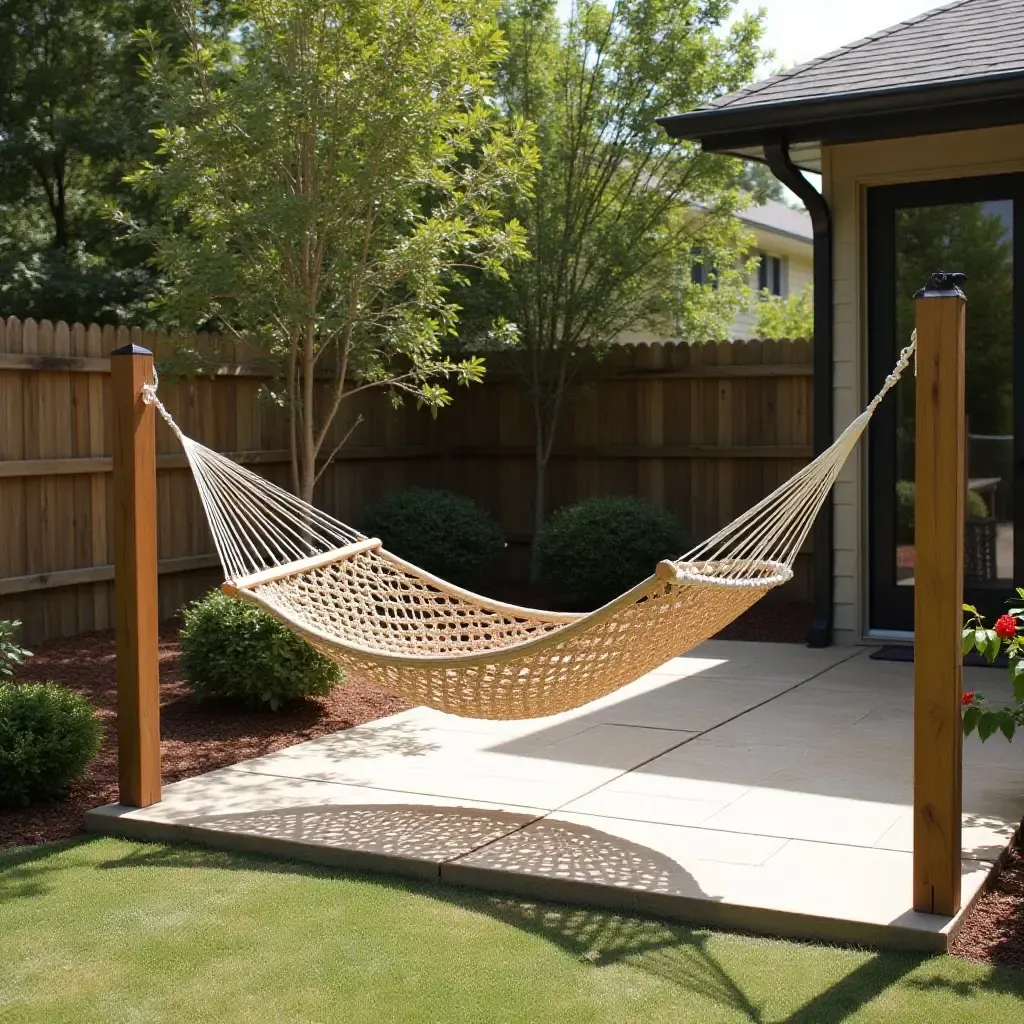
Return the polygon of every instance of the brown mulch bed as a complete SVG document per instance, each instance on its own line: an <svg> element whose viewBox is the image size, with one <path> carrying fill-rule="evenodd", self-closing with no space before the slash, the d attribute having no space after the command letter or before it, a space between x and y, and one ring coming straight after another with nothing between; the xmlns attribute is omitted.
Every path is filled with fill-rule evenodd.
<svg viewBox="0 0 1024 1024"><path fill-rule="evenodd" d="M164 782L170 783L404 710L408 705L353 677L325 697L307 699L275 712L255 712L212 701L198 704L180 675L177 663L177 627L171 622L162 629L160 642L162 765ZM0 811L0 848L57 840L82 832L85 811L117 800L116 684L113 632L105 631L47 642L36 650L20 677L39 681L52 680L68 685L89 698L99 712L105 727L103 746L84 779L72 785L69 795L58 801L15 811Z"/></svg>
<svg viewBox="0 0 1024 1024"><path fill-rule="evenodd" d="M716 639L805 644L809 635L813 614L809 604L774 600L770 597L759 602L718 634Z"/></svg>
<svg viewBox="0 0 1024 1024"><path fill-rule="evenodd" d="M955 941L951 950L954 955L973 960L1024 970L1024 851L1018 843L1010 852L1005 864L989 888L977 901Z"/></svg>

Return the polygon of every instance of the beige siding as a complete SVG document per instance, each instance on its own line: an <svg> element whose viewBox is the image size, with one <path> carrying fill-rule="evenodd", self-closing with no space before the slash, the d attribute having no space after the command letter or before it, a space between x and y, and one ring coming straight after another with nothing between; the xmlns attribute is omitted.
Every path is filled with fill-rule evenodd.
<svg viewBox="0 0 1024 1024"><path fill-rule="evenodd" d="M866 399L866 310L865 199L868 186L1024 171L1024 124L1007 127L822 148L823 187L832 209L834 229L835 321L835 421L837 432L861 409ZM836 575L835 579L836 642L852 643L862 639L867 628L865 487L866 451L862 446L858 459L847 466L835 492Z"/></svg>
<svg viewBox="0 0 1024 1024"><path fill-rule="evenodd" d="M813 282L813 253L809 252L802 258L793 257L789 264L789 273L788 290L789 294L797 294Z"/></svg>
<svg viewBox="0 0 1024 1024"><path fill-rule="evenodd" d="M756 322L756 315L752 309L739 312L735 317L730 328L730 338L735 339L750 339L755 337L754 327Z"/></svg>

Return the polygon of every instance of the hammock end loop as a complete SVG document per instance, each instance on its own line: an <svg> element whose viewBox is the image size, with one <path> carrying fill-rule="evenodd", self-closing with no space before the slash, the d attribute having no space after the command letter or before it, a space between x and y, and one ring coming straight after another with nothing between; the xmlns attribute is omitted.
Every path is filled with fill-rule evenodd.
<svg viewBox="0 0 1024 1024"><path fill-rule="evenodd" d="M674 583L678 582L677 567L675 563L669 560L662 560L657 563L654 574L658 580L667 583Z"/></svg>

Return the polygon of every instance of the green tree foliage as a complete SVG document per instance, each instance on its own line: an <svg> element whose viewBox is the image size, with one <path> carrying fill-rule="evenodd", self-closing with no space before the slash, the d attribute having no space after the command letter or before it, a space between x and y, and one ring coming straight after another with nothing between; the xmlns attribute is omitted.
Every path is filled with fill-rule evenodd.
<svg viewBox="0 0 1024 1024"><path fill-rule="evenodd" d="M749 81L761 57L759 16L745 17L726 28L733 0L577 0L564 24L557 19L555 0L505 0L501 19L510 47L497 84L506 113L535 125L540 167L533 190L510 203L508 209L527 228L531 258L512 267L508 285L474 290L464 299L467 309L483 312L483 328L465 331L465 343L478 346L495 310L517 326L520 342L514 356L532 398L535 441L535 536L544 518L546 469L568 394L616 337L624 331L650 329L666 335L707 338L721 336L745 295L739 258L749 240L733 213L746 201L736 161L705 154L695 145L671 141L656 119L684 111ZM698 257L716 268L717 288L693 286L689 268Z"/></svg>
<svg viewBox="0 0 1024 1024"><path fill-rule="evenodd" d="M791 339L811 339L813 335L813 285L808 284L804 289L785 298L769 294L765 289L758 298L755 310L756 316L754 335L759 338L782 340Z"/></svg>
<svg viewBox="0 0 1024 1024"><path fill-rule="evenodd" d="M744 160L741 165L740 183L743 188L748 191L758 204L763 204L769 200L786 203L786 195L783 185L774 175L767 165L756 161Z"/></svg>
<svg viewBox="0 0 1024 1024"><path fill-rule="evenodd" d="M8 0L0 6L0 213L5 227L0 240L0 300L5 314L78 320L139 320L139 314L159 283L146 262L148 248L124 241L113 228L108 208L113 202L128 206L136 218L146 217L145 204L132 199L121 178L156 148L149 129L151 110L133 30L150 23L163 27L168 47L181 43L163 0Z"/></svg>
<svg viewBox="0 0 1024 1024"><path fill-rule="evenodd" d="M489 96L494 68L505 53L493 0L245 0L233 6L242 28L228 36L207 21L203 4L179 0L178 11L187 29L190 50L182 61L168 60L152 34L151 78L161 99L160 158L132 176L137 187L161 200L162 216L147 234L156 244L158 266L171 285L161 308L164 322L188 330L210 323L265 345L282 367L278 399L290 410L293 485L300 496L311 501L321 453L344 399L367 387L388 388L397 400L407 394L435 409L450 401L444 378L470 383L483 376L480 359L454 361L442 355L441 340L454 329L458 310L448 291L470 265L500 277L507 261L522 252L523 232L514 219L500 216L497 204L529 170L532 154L524 132L506 125ZM314 386L315 376L330 379L324 388Z"/></svg>

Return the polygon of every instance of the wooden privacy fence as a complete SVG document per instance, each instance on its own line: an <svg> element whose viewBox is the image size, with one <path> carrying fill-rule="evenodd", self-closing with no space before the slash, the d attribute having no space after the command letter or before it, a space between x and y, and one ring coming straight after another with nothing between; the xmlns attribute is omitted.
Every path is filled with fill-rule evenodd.
<svg viewBox="0 0 1024 1024"><path fill-rule="evenodd" d="M811 453L812 367L808 341L690 344L617 347L567 409L550 466L550 509L591 495L614 494L645 497L676 512L694 540L710 534L807 463ZM165 336L133 329L15 320L0 321L0 618L21 618L27 643L107 627L111 624L113 518L108 383L110 350L131 341L153 349L159 363L172 344ZM474 498L498 519L510 541L501 574L512 580L526 576L532 515L533 445L530 405L522 382L498 368L484 384L456 390L454 404L434 418L409 404L395 411L383 394L363 393L350 401L333 429L339 440L358 416L362 420L321 479L315 499L322 508L358 527L362 508L384 494L413 486L443 487ZM161 381L161 397L186 433L287 486L288 479L287 421L280 409L260 396L269 375L251 353L228 339L212 336L198 339L211 367L207 376ZM219 567L189 470L176 441L161 421L158 428L158 535L161 615L166 617L219 581ZM797 562L797 577L780 595L798 601L809 596L808 551Z"/></svg>

